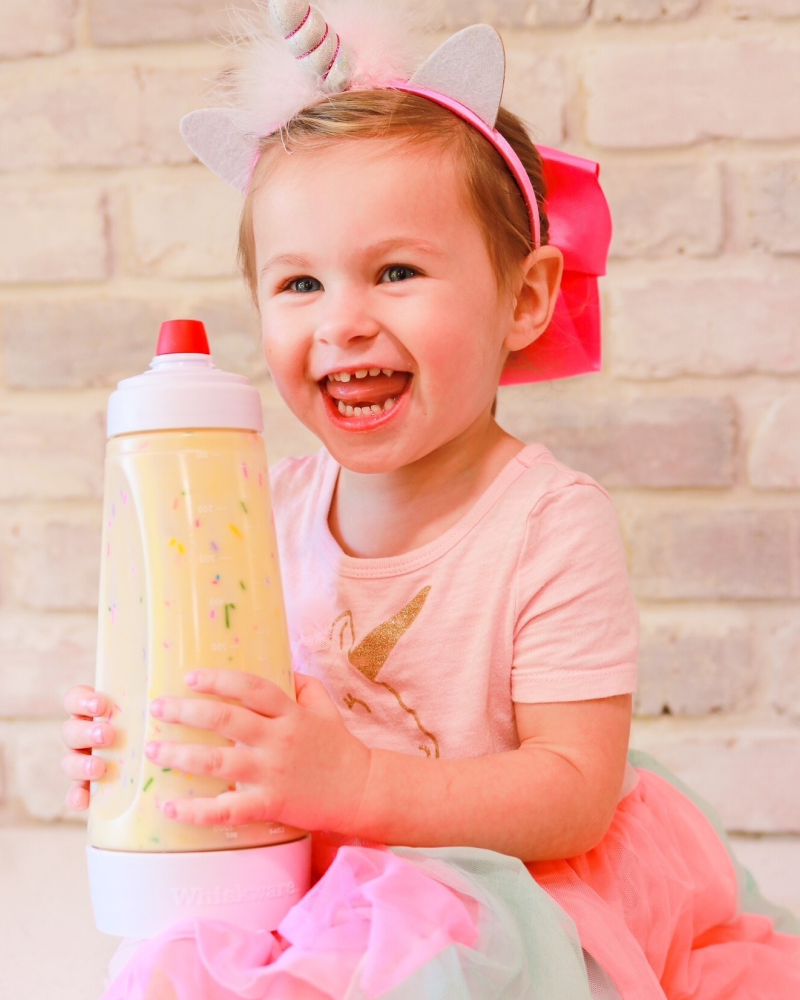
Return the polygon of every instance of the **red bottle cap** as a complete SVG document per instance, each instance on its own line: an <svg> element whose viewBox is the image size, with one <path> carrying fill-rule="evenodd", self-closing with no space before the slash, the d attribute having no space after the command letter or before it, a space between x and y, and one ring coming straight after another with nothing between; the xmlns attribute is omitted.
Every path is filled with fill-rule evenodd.
<svg viewBox="0 0 800 1000"><path fill-rule="evenodd" d="M210 350L204 325L200 320L176 319L163 322L161 326L156 353L157 356L168 354L191 353L210 355Z"/></svg>

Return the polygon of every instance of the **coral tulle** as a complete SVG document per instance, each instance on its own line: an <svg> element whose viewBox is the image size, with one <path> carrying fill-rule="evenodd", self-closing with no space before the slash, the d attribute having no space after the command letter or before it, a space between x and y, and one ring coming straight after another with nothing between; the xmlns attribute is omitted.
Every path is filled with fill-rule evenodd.
<svg viewBox="0 0 800 1000"><path fill-rule="evenodd" d="M395 1000L592 1000L798 1000L800 996L800 937L777 932L771 917L742 911L742 902L769 908L743 876L711 818L690 798L656 773L640 768L638 785L620 804L608 833L594 850L573 859L528 865L492 852L467 849L419 851L341 847L327 873L286 918L278 935L257 934L210 922L186 922L141 945L105 996L106 1000L368 1000L381 996Z"/></svg>
<svg viewBox="0 0 800 1000"><path fill-rule="evenodd" d="M598 846L586 854L565 861L540 863L527 866L534 878L574 920L583 946L612 978L624 1000L750 1000L789 1000L800 997L800 937L777 933L769 917L739 912L740 887L733 861L709 820L691 800L658 775L640 768L638 787L621 801L609 831Z"/></svg>

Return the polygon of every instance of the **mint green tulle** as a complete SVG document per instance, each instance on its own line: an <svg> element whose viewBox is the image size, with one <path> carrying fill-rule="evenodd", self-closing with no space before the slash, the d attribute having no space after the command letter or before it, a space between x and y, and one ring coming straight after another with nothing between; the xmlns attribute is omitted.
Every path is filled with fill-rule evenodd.
<svg viewBox="0 0 800 1000"><path fill-rule="evenodd" d="M472 949L453 944L381 1000L475 1000L476 996L511 1000L593 1000L579 937L573 921L530 876L521 861L490 851L467 848L412 849L395 847L392 851L413 864L423 872L480 905L479 931L481 936Z"/></svg>

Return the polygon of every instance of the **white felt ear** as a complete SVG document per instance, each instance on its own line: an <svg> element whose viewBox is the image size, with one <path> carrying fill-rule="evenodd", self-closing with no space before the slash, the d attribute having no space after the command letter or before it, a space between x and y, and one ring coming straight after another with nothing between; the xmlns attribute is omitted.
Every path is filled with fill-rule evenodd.
<svg viewBox="0 0 800 1000"><path fill-rule="evenodd" d="M257 151L255 146L249 142L235 124L230 112L223 109L205 109L191 112L180 120L180 132L186 143L198 159L222 179L244 194L249 182L252 165Z"/></svg>
<svg viewBox="0 0 800 1000"><path fill-rule="evenodd" d="M426 60L409 81L411 85L432 90L458 101L476 114L490 127L494 127L502 98L505 73L505 55L502 39L493 27L483 24L476 24L461 30L446 41Z"/></svg>

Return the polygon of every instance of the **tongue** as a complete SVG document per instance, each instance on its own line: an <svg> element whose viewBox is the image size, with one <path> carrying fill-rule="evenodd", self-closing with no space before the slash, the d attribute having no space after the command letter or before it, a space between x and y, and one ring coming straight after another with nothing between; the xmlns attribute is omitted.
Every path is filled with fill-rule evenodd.
<svg viewBox="0 0 800 1000"><path fill-rule="evenodd" d="M340 400L349 405L375 404L382 405L388 398L397 398L405 388L410 377L410 373L402 372L394 372L390 377L382 373L376 376L368 376L358 379L353 375L349 382L328 381L326 385L328 394L335 400Z"/></svg>

